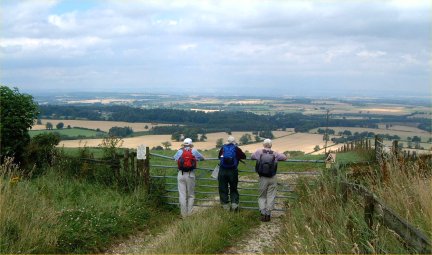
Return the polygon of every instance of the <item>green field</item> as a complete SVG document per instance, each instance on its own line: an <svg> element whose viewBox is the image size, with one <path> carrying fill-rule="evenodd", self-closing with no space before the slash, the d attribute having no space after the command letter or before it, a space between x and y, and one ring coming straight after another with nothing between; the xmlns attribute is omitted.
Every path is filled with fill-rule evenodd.
<svg viewBox="0 0 432 255"><path fill-rule="evenodd" d="M100 137L104 135L105 133L101 131L77 128L71 128L69 129L65 128L67 129L63 129L43 130L31 130L29 131L30 137L33 137L39 134L44 133L54 133L56 132L60 134L60 136L79 137L91 138L94 137Z"/></svg>

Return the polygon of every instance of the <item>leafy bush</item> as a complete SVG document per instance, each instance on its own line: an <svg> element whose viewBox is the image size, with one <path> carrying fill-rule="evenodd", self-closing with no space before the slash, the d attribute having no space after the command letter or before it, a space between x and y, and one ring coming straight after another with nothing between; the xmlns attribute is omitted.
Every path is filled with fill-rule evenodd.
<svg viewBox="0 0 432 255"><path fill-rule="evenodd" d="M52 166L54 158L57 153L56 145L58 145L60 141L60 136L56 133L41 133L32 138L29 145L26 147L25 154L25 160L27 168L31 168L35 166L31 174L35 176L42 174L44 170L48 166Z"/></svg>
<svg viewBox="0 0 432 255"><path fill-rule="evenodd" d="M29 95L19 93L18 88L11 89L5 86L0 85L0 160L2 163L5 157L13 157L16 162L21 162L24 153L24 149L30 141L30 137L28 131L33 125L38 113L37 105L33 102L33 97Z"/></svg>

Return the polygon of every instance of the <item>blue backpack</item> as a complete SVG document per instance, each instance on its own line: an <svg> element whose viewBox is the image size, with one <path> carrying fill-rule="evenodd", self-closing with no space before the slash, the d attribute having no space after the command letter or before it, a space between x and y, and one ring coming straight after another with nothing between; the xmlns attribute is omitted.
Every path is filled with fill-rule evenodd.
<svg viewBox="0 0 432 255"><path fill-rule="evenodd" d="M222 154L220 158L220 166L224 168L230 169L234 169L237 168L238 164L238 160L236 154L236 150L237 146L233 144L227 144L222 147Z"/></svg>

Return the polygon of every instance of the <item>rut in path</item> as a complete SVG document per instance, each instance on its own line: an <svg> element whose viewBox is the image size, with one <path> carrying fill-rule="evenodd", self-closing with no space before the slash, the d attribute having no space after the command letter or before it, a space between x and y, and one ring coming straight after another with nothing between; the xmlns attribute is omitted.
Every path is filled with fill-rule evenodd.
<svg viewBox="0 0 432 255"><path fill-rule="evenodd" d="M270 222L261 222L259 226L250 230L248 234L242 239L232 246L227 248L224 252L224 254L263 254L274 253L274 250L277 238L282 228L283 220L282 220L286 212L273 212L272 218ZM296 175L288 176L278 175L278 181L282 182L288 185L295 183L299 177ZM309 177L317 177L312 175Z"/></svg>
<svg viewBox="0 0 432 255"><path fill-rule="evenodd" d="M281 219L283 215L281 213L278 215L275 214L272 218L270 222L262 222L258 227L254 228L248 233L246 237L239 241L233 246L224 251L224 254L257 254L272 253L275 243L275 241L281 229Z"/></svg>

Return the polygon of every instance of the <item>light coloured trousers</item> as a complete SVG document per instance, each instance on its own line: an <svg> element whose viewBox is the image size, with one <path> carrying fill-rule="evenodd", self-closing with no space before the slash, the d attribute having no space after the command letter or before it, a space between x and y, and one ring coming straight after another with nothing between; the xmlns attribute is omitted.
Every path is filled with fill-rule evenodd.
<svg viewBox="0 0 432 255"><path fill-rule="evenodd" d="M277 179L276 175L272 177L259 177L259 196L258 201L259 207L261 214L270 215L271 215L271 212L274 208L276 194L277 188Z"/></svg>
<svg viewBox="0 0 432 255"><path fill-rule="evenodd" d="M182 217L187 217L185 216L191 215L193 208L195 196L195 175L194 171L188 172L183 172L179 171L178 174L178 178L177 176L178 182L179 200L181 213Z"/></svg>

